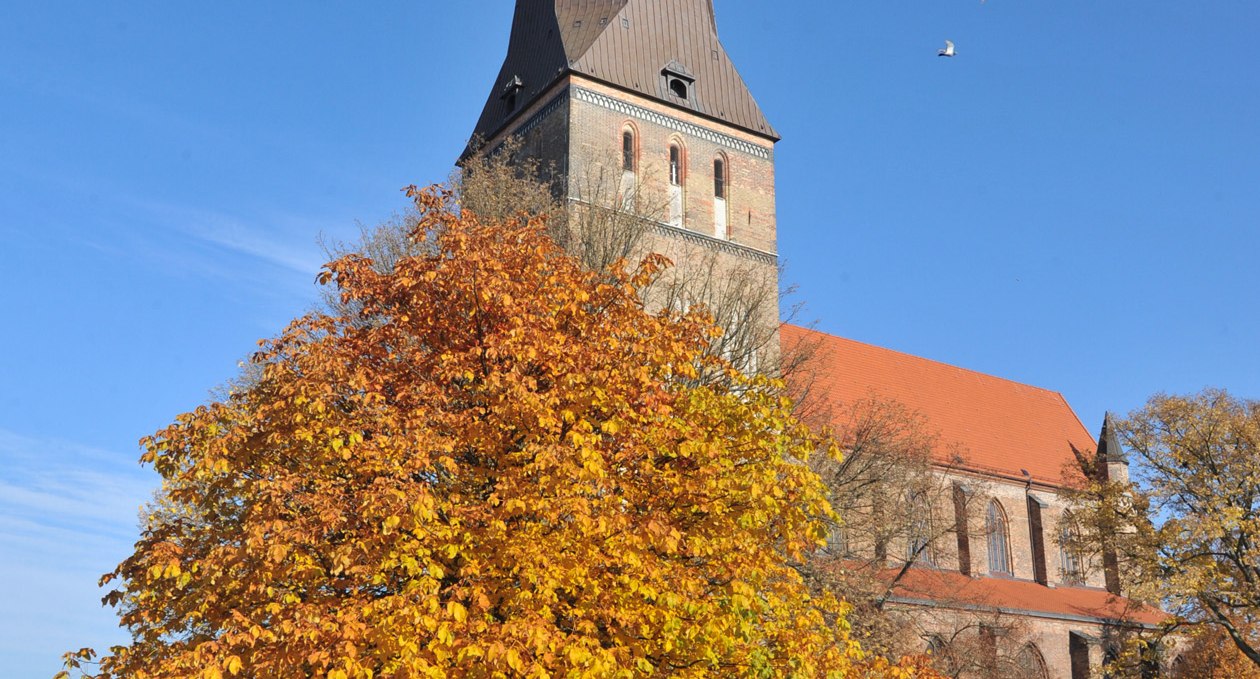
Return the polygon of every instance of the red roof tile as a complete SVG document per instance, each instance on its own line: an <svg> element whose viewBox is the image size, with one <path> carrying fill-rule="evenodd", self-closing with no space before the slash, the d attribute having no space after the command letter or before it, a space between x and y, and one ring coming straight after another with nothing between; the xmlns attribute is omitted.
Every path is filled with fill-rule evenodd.
<svg viewBox="0 0 1260 679"><path fill-rule="evenodd" d="M1032 612L1052 616L1084 617L1112 621L1124 621L1153 626L1164 622L1169 616L1165 613L1127 598L1115 596L1103 590L1079 587L1048 587L1029 581L989 577L973 578L955 572L923 568L911 568L903 577L894 590L895 600L907 603L929 602L933 605L996 610L1013 613ZM890 579L896 571L891 570L887 572Z"/></svg>
<svg viewBox="0 0 1260 679"><path fill-rule="evenodd" d="M810 374L815 381L811 392L835 407L872 397L894 400L921 414L941 437L938 464L1019 478L1026 469L1035 481L1056 486L1064 485L1064 468L1074 462L1073 446L1084 452L1096 449L1095 441L1059 393L795 326L784 326L781 339L786 353L803 344L818 346ZM963 461L948 459L959 446Z"/></svg>

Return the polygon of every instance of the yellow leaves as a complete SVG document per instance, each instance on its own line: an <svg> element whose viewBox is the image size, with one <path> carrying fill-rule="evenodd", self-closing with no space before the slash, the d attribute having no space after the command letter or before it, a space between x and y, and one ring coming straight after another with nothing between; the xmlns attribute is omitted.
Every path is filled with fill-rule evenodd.
<svg viewBox="0 0 1260 679"><path fill-rule="evenodd" d="M523 672L524 668L524 663L518 651L513 648L509 648L506 653L506 662L511 669L517 672Z"/></svg>
<svg viewBox="0 0 1260 679"><path fill-rule="evenodd" d="M454 644L455 638L451 630L449 623L443 622L439 626L434 635L436 640L449 647Z"/></svg>
<svg viewBox="0 0 1260 679"><path fill-rule="evenodd" d="M457 623L464 623L467 619L467 610L460 602L451 601L446 604L447 612Z"/></svg>
<svg viewBox="0 0 1260 679"><path fill-rule="evenodd" d="M764 676L790 676L802 657L829 671L844 632L821 622L834 608L808 597L781 549L817 539L826 496L784 458L803 459L815 442L797 428L786 406L764 385L697 387L679 377L694 376L705 330L698 319L678 322L645 314L625 273L606 283L562 258L541 229L433 213L420 220L435 229L431 252L399 260L389 274L353 257L329 265L341 290L371 317L304 317L265 347L264 379L234 395L229 408L189 415L151 439L172 510L150 524L187 551L177 556L142 540L136 557L118 567L119 601L134 607L135 649L110 677L190 676L212 666L229 676L279 676L296 661L310 663L312 676L345 679L378 676L636 676L685 666L718 677L721 667L758 667ZM173 638L214 639L187 649L162 646Z"/></svg>
<svg viewBox="0 0 1260 679"><path fill-rule="evenodd" d="M184 573L179 562L172 560L150 566L147 570L149 580L174 579L179 578Z"/></svg>

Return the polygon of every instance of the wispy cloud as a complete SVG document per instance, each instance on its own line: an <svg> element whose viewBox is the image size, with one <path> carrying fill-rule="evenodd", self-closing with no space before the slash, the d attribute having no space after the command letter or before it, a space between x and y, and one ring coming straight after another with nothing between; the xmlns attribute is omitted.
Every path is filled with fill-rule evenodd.
<svg viewBox="0 0 1260 679"><path fill-rule="evenodd" d="M132 204L165 223L172 225L188 236L237 254L246 256L266 264L313 277L323 264L324 259L315 242L315 236L320 230L320 222L289 214L262 215L248 220L220 212L189 206L176 205L152 201L131 200Z"/></svg>
<svg viewBox="0 0 1260 679"><path fill-rule="evenodd" d="M150 209L177 224L185 234L222 248L286 270L313 277L324 264L324 259L315 243L315 234L320 231L318 222L290 215L268 215L250 223L231 215L200 209L150 204Z"/></svg>
<svg viewBox="0 0 1260 679"><path fill-rule="evenodd" d="M112 612L102 609L96 579L128 554L138 534L138 511L158 484L156 476L137 465L137 453L110 451L65 441L32 438L0 428L0 560L0 580L8 585L5 597L0 597L0 656L19 660L36 658L37 667L19 668L49 676L57 669L59 653L85 645L104 646L121 640Z"/></svg>

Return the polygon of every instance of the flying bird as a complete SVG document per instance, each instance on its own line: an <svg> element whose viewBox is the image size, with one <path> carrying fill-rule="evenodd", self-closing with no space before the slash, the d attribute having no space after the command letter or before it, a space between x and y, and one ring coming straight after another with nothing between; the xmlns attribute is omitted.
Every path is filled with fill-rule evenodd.
<svg viewBox="0 0 1260 679"><path fill-rule="evenodd" d="M955 57L955 46L953 42L949 40L946 40L946 47L938 51L938 57Z"/></svg>

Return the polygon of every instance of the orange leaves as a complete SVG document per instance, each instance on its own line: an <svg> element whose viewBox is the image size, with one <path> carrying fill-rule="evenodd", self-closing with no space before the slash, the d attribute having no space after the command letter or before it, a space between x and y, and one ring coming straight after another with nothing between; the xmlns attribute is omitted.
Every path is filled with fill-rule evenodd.
<svg viewBox="0 0 1260 679"><path fill-rule="evenodd" d="M103 660L102 677L195 676L212 667L228 675L351 678L393 676L842 676L852 662L836 602L812 598L787 559L815 545L827 507L822 486L798 461L824 445L797 422L769 383L737 380L735 386L696 387L691 380L710 330L695 319L646 314L634 293L645 273L666 263L654 257L634 274L613 272L611 281L585 272L550 243L538 222L483 223L448 211L449 195L412 189L420 214L413 239L431 239L432 249L379 272L362 256L331 261L320 281L339 287L347 311L302 317L260 350L261 376L227 400L188 414L144 442L145 458L164 476L165 496L148 518L138 549L114 573L123 590L115 600L137 634L133 644Z"/></svg>

